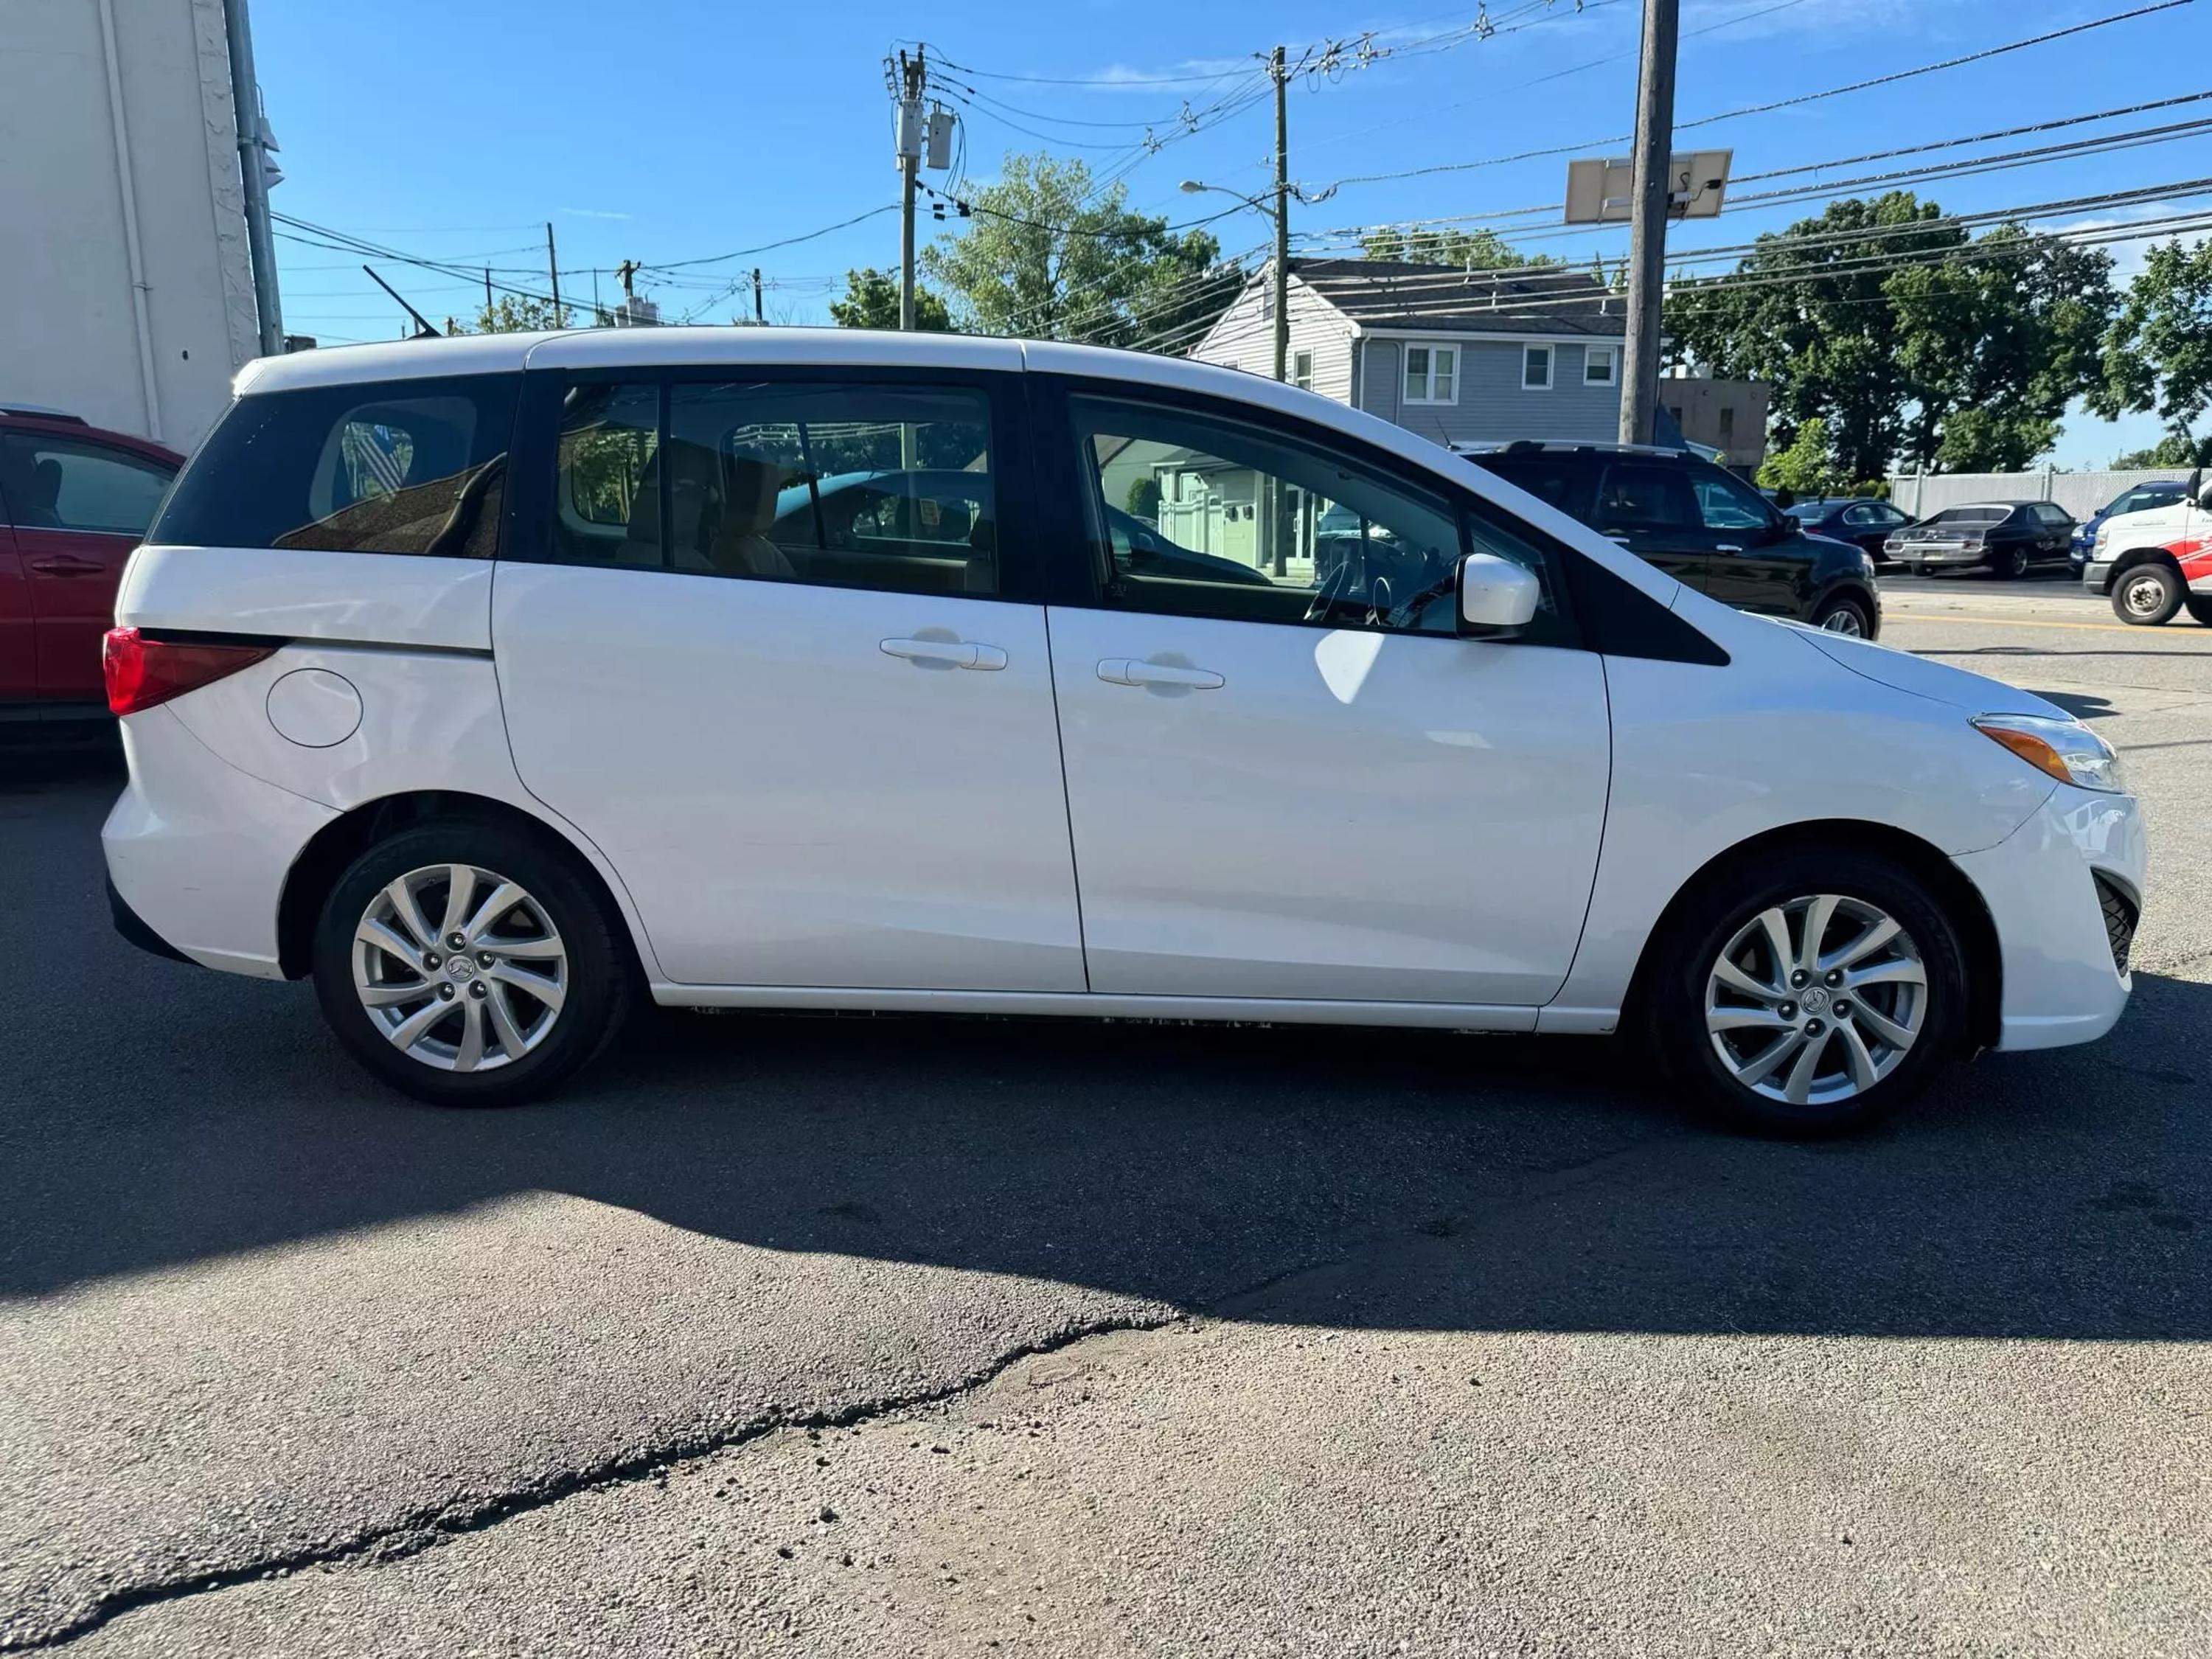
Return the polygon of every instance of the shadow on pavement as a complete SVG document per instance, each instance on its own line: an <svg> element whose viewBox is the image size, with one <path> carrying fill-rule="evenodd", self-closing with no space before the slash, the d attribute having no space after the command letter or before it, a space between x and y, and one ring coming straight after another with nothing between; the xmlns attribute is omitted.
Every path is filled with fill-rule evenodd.
<svg viewBox="0 0 2212 1659"><path fill-rule="evenodd" d="M8 1106L0 1125L0 1293L21 1295L548 1188L628 1207L699 1233L771 1248L931 1263L1074 1282L1205 1308L1285 1270L1402 1249L1404 1271L1348 1283L1327 1273L1294 1276L1240 1311L1258 1318L1402 1327L2181 1339L2212 1338L2212 1234L2206 1118L2212 986L2146 975L2122 1031L2094 1049L1990 1058L1950 1073L1909 1121L1867 1140L1814 1148L1747 1142L1685 1125L1613 1045L1399 1032L659 1014L560 1099L505 1114L453 1114L411 1104L363 1079L323 1033L307 988L245 981L140 956L108 932L94 834L112 787L101 777L0 788L0 960L10 967Z"/></svg>

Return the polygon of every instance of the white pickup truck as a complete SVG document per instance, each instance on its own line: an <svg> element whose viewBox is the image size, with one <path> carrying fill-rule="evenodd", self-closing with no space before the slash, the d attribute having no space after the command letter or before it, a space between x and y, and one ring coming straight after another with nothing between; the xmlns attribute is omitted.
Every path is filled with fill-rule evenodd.
<svg viewBox="0 0 2212 1659"><path fill-rule="evenodd" d="M2195 621L2212 627L2212 489L2201 470L2191 476L2183 498L2166 505L2109 518L2099 528L2082 581L2094 592L2111 593L2114 611L2126 623L2140 625L2161 625L2185 609Z"/></svg>

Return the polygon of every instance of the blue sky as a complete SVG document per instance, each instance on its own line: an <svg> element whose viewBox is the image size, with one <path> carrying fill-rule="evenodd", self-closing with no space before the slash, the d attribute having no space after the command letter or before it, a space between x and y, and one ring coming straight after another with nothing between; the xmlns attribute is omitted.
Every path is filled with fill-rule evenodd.
<svg viewBox="0 0 2212 1659"><path fill-rule="evenodd" d="M1188 177L1255 191L1267 184L1273 136L1267 99L1243 100L1255 57L1275 43L1346 42L1335 74L1303 78L1289 96L1292 178L1315 196L1335 181L1563 146L1603 155L1632 125L1639 9L1633 0L1491 0L1487 39L1467 30L1485 8L1279 0L1062 0L1059 3L735 6L708 0L381 0L374 7L321 3L255 8L258 67L287 179L272 195L276 210L422 257L495 267L495 281L544 289L544 223L554 225L565 295L614 295L613 266L628 257L655 268L803 236L897 200L884 56L920 30L960 88L968 179L988 181L1006 150L1041 149L1127 171L1131 205L1184 222L1230 204L1177 192ZM1736 174L1798 166L2203 91L2212 8L2192 3L1929 76L1697 127L1698 147L1734 147ZM1677 121L1800 96L2083 22L2156 0L1684 0ZM750 269L762 267L770 320L820 322L848 266L896 264L897 216L882 211L844 229L741 258L648 272L639 286L673 316L721 322L750 307ZM1293 217L1301 233L1462 215L1471 222L1562 199L1565 155L1344 185ZM2212 138L2204 135L1911 186L1956 212L2002 209L2212 176ZM392 337L400 319L347 254L281 241L287 328L331 340ZM1678 227L1670 252L1735 244L1820 210L1818 199ZM2118 424L2069 419L2057 463L2089 467L2158 436L2148 416ZM386 262L379 270L433 319L474 312L482 285ZM1958 150L1978 155L2212 115L2200 104ZM1625 247L1620 232L1564 236L1552 215L1493 220L1579 262ZM2043 226L2118 225L2212 202L2203 194L2180 204L2068 212ZM1212 226L1231 252L1264 242L1266 222L1241 210ZM1915 158L1799 175L1813 184L1915 165ZM1181 114L1232 105L1185 133ZM2128 271L2141 243L2112 247ZM1360 64L1361 34L1384 52Z"/></svg>

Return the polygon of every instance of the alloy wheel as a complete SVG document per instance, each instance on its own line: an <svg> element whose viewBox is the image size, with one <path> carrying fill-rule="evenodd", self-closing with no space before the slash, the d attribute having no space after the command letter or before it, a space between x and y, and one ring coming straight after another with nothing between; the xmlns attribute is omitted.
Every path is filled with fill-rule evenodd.
<svg viewBox="0 0 2212 1659"><path fill-rule="evenodd" d="M377 891L356 927L351 954L355 992L374 1026L398 1049L428 1066L450 1072L478 1072L511 1064L542 1044L559 1018L569 985L568 954L546 910L521 885L492 871L469 864L445 864L410 870Z"/></svg>
<svg viewBox="0 0 2212 1659"><path fill-rule="evenodd" d="M1707 1034L1727 1075L1760 1096L1795 1106L1835 1104L1863 1093L1893 1073L1923 1032L1929 1013L1928 972L1915 942L1896 920L1871 902L1842 895L1818 893L1767 908L1745 923L1729 941L1708 972L1705 1004Z"/></svg>
<svg viewBox="0 0 2212 1659"><path fill-rule="evenodd" d="M1864 629L1857 612L1848 605L1840 605L1822 621L1820 626L1824 631L1831 631L1851 637L1863 637Z"/></svg>

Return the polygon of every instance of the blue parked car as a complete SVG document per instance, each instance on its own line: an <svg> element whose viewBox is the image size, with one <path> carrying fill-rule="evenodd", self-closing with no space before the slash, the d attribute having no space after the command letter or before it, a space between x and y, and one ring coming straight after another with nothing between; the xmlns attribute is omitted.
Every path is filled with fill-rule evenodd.
<svg viewBox="0 0 2212 1659"><path fill-rule="evenodd" d="M2175 504L2184 499L2187 488L2185 480L2156 480L2130 487L2075 529L2069 556L2069 570L2076 577L2080 576L2088 562L2099 527L2110 517Z"/></svg>

